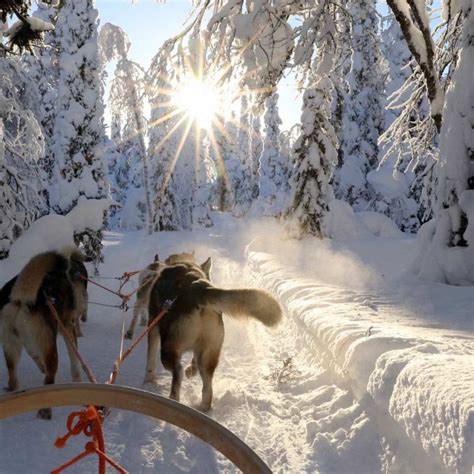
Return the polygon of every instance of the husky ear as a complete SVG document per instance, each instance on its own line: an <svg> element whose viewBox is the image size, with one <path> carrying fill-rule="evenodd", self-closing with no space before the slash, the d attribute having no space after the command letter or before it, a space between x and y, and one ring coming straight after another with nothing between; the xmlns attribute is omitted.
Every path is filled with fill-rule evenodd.
<svg viewBox="0 0 474 474"><path fill-rule="evenodd" d="M207 260L200 265L202 269L208 278L209 280L210 278L210 273L212 265L211 257L210 256Z"/></svg>
<svg viewBox="0 0 474 474"><path fill-rule="evenodd" d="M195 253L194 249L191 253L191 254L194 258L195 255Z"/></svg>
<svg viewBox="0 0 474 474"><path fill-rule="evenodd" d="M159 262L159 258L158 254L155 254L154 259L154 263L155 263Z"/></svg>

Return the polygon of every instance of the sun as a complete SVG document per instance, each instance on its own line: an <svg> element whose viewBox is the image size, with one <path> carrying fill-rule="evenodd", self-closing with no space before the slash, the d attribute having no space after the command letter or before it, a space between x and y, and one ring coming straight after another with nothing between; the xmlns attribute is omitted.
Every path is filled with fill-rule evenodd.
<svg viewBox="0 0 474 474"><path fill-rule="evenodd" d="M218 113L220 100L218 91L216 87L210 83L193 78L188 78L182 82L182 85L178 87L173 94L172 100L175 105L201 128L206 129L210 129Z"/></svg>

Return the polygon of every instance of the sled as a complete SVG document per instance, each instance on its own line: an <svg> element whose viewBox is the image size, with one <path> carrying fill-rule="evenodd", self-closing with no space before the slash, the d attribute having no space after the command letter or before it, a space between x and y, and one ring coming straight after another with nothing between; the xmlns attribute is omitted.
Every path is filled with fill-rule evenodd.
<svg viewBox="0 0 474 474"><path fill-rule="evenodd" d="M86 405L102 406L124 410L146 415L171 424L184 430L199 438L220 452L244 473L268 474L272 471L255 452L233 433L212 419L198 411L169 399L144 390L116 385L102 384L69 383L50 385L17 391L0 397L0 420L6 418L47 407L81 406Z"/></svg>

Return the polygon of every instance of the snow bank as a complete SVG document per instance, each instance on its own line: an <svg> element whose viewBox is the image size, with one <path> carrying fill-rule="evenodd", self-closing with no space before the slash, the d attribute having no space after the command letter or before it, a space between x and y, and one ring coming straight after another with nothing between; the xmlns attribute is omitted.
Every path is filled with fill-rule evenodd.
<svg viewBox="0 0 474 474"><path fill-rule="evenodd" d="M372 399L381 418L388 416L399 432L418 447L420 453L426 453L424 462L434 462L443 465L452 471L460 473L470 473L474 454L474 370L471 356L454 344L450 344L447 339L432 337L428 341L417 333L394 325L392 321L371 317L366 302L357 299L353 293L299 277L276 261L275 257L266 253L249 251L247 256L249 268L258 285L264 287L275 294L291 316L297 320L305 331L307 341L322 363L345 383L350 385L355 395L361 400ZM331 304L327 304L327 293L331 294ZM343 309L349 298L350 310Z"/></svg>
<svg viewBox="0 0 474 474"><path fill-rule="evenodd" d="M466 190L461 195L458 205L442 210L437 218L425 223L420 229L417 235L418 256L413 265L413 271L422 278L431 281L436 281L453 285L474 286L474 190ZM461 211L465 213L469 223L464 233L467 246L463 247L450 245L452 229L457 227L461 215Z"/></svg>
<svg viewBox="0 0 474 474"><path fill-rule="evenodd" d="M355 214L358 220L366 226L372 234L379 237L395 238L399 238L404 235L398 228L396 224L389 218L383 214L377 212L369 211L360 212Z"/></svg>
<svg viewBox="0 0 474 474"><path fill-rule="evenodd" d="M339 200L334 200L329 204L330 210L325 220L327 230L329 237L338 240L344 240L363 239L374 236L383 237L401 237L403 234L392 220L383 214L375 212L367 211L355 213L352 208L347 202Z"/></svg>

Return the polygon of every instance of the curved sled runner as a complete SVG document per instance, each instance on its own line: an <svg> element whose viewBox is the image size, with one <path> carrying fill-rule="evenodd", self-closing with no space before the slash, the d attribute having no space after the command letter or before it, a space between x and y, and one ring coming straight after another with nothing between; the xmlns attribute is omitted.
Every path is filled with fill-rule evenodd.
<svg viewBox="0 0 474 474"><path fill-rule="evenodd" d="M107 384L68 383L51 385L14 392L0 397L0 419L7 418L27 412L40 409L45 406L54 407L91 405L115 408L142 414L167 422L184 430L196 436L210 445L220 452L244 473L257 473L268 474L272 472L258 455L233 433L212 419L197 411L174 401L146 391L138 389Z"/></svg>

